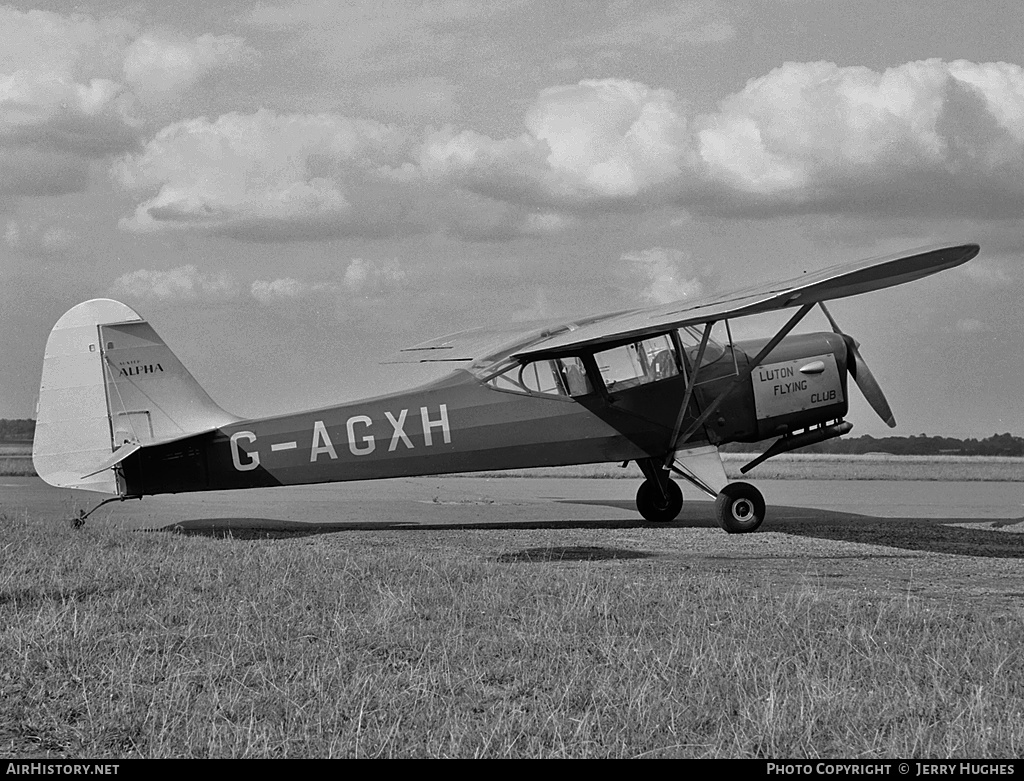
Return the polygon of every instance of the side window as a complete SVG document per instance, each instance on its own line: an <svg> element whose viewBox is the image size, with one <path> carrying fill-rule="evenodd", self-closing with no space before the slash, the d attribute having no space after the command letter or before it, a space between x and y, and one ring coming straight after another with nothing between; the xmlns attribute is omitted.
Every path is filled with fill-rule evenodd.
<svg viewBox="0 0 1024 781"><path fill-rule="evenodd" d="M582 361L578 358L571 357L563 359L534 361L521 366L518 364L487 380L487 385L497 390L516 393L562 397L586 395L593 390Z"/></svg>
<svg viewBox="0 0 1024 781"><path fill-rule="evenodd" d="M667 334L595 353L595 358L606 387L611 391L620 390L678 375L679 369L672 341Z"/></svg>
<svg viewBox="0 0 1024 781"><path fill-rule="evenodd" d="M529 392L553 395L566 395L566 391L559 371L555 361L547 360L539 360L523 365L519 371L519 383Z"/></svg>
<svg viewBox="0 0 1024 781"><path fill-rule="evenodd" d="M578 396L590 394L593 390L584 365L581 359L576 357L569 357L558 360L566 388L570 396Z"/></svg>
<svg viewBox="0 0 1024 781"><path fill-rule="evenodd" d="M540 360L521 365L517 364L487 380L487 385L497 390L509 392L534 395L561 396L567 395L565 380L558 362L549 360Z"/></svg>
<svg viewBox="0 0 1024 781"><path fill-rule="evenodd" d="M655 381L678 375L680 371L675 348L671 336L664 335L641 342L642 347L648 367L648 372Z"/></svg>

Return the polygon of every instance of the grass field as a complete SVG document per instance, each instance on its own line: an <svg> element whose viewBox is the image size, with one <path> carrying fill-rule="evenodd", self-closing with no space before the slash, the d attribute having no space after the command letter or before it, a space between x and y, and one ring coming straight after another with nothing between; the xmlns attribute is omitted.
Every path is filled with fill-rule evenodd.
<svg viewBox="0 0 1024 781"><path fill-rule="evenodd" d="M380 533L253 541L123 531L92 524L79 531L41 519L1 517L0 533L0 756L25 758L224 757L1017 757L1024 751L1024 631L1018 617L915 599L831 590L827 580L786 587L694 569L694 558L646 553L667 535L654 529L640 546L593 529L559 533L560 548L546 531Z"/></svg>

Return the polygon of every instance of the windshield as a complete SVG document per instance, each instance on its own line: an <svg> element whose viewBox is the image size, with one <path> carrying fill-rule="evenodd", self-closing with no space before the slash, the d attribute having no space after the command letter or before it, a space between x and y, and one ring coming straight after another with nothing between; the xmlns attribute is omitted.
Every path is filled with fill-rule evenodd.
<svg viewBox="0 0 1024 781"><path fill-rule="evenodd" d="M696 358L702 338L702 330L694 326L685 326L677 330L690 364L692 366ZM714 363L725 353L725 348L712 336L708 341L703 358L702 366Z"/></svg>

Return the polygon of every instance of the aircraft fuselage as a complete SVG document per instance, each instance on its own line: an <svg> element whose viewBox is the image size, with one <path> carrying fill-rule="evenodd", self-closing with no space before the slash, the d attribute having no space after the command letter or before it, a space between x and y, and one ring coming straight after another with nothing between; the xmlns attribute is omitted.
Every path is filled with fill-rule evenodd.
<svg viewBox="0 0 1024 781"><path fill-rule="evenodd" d="M667 455L671 447L687 382L685 373L621 390L597 384L592 392L574 397L507 392L493 388L467 371L457 371L435 383L399 393L308 412L236 422L207 433L172 442L148 446L124 460L118 471L123 493L129 496L387 478L405 476L626 461ZM699 371L698 382L682 421L683 428L696 419L709 401L735 385L716 412L689 439L686 446L734 441L753 442L843 416L846 412L846 349L842 338L830 333L787 336L752 374L736 383L764 342L737 343Z"/></svg>

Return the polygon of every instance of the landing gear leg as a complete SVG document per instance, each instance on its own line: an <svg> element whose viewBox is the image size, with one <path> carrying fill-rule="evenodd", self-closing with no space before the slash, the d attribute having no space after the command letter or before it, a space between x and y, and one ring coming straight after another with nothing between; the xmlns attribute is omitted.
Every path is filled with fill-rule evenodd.
<svg viewBox="0 0 1024 781"><path fill-rule="evenodd" d="M759 490L750 484L741 482L727 484L717 496L715 505L717 518L721 527L728 533L747 533L755 531L764 520L766 507L763 497Z"/></svg>
<svg viewBox="0 0 1024 781"><path fill-rule="evenodd" d="M656 523L667 523L673 521L680 513L683 503L682 492L678 484L670 478L668 471L662 468L661 464L653 459L643 459L637 461L646 478L639 488L636 495L636 505L641 515L648 521Z"/></svg>

